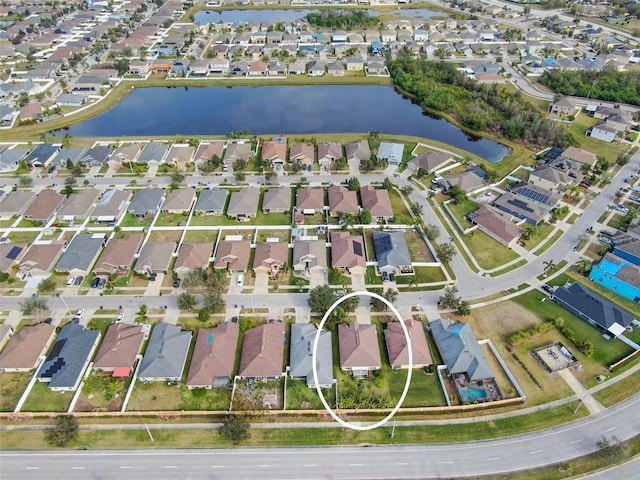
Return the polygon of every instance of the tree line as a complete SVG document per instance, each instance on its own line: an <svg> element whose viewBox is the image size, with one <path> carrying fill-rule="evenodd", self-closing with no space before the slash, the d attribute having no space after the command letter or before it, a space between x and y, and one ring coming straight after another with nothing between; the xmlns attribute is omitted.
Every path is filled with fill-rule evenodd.
<svg viewBox="0 0 640 480"><path fill-rule="evenodd" d="M334 10L322 10L324 11L314 12L306 15L305 18L311 26L325 28L347 30L363 30L369 28L376 28L380 22L377 17L371 17L366 11L360 10L356 11Z"/></svg>
<svg viewBox="0 0 640 480"><path fill-rule="evenodd" d="M564 126L546 119L542 113L523 99L519 92L511 93L495 84L489 85L480 84L456 69L455 65L442 61L438 62L414 58L408 51L401 51L396 60L389 60L388 65L392 80L397 87L413 96L418 104L424 109L429 109L450 114L463 126L473 131L489 133L512 140L517 140L536 148L553 145L563 148L576 142Z"/></svg>

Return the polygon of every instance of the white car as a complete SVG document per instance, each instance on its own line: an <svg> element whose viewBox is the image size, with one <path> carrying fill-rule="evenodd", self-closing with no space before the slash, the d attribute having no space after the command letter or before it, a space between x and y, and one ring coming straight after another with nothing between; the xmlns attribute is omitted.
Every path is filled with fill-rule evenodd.
<svg viewBox="0 0 640 480"><path fill-rule="evenodd" d="M124 320L125 316L125 314L123 313L119 313L121 314L118 314L115 320L115 323L120 323Z"/></svg>
<svg viewBox="0 0 640 480"><path fill-rule="evenodd" d="M74 285L75 279L75 277L69 277L66 283L66 286L70 286Z"/></svg>
<svg viewBox="0 0 640 480"><path fill-rule="evenodd" d="M80 318L81 320L83 316L85 312L85 310L83 309L79 309L76 313L75 318L79 320Z"/></svg>

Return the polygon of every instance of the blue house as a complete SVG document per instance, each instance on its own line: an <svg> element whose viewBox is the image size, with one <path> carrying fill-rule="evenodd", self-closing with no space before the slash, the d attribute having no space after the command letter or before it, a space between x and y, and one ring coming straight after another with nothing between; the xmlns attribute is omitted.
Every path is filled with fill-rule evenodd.
<svg viewBox="0 0 640 480"><path fill-rule="evenodd" d="M189 71L189 61L185 59L178 59L173 62L170 71L171 74L177 75L181 75L186 76Z"/></svg>
<svg viewBox="0 0 640 480"><path fill-rule="evenodd" d="M590 274L590 279L595 282L616 293L637 303L640 303L640 267L612 254L606 254L604 258L597 264L593 265Z"/></svg>
<svg viewBox="0 0 640 480"><path fill-rule="evenodd" d="M637 226L630 227L627 232L618 231L613 237L613 253L617 256L632 263L632 264L640 266L640 225L635 225Z"/></svg>

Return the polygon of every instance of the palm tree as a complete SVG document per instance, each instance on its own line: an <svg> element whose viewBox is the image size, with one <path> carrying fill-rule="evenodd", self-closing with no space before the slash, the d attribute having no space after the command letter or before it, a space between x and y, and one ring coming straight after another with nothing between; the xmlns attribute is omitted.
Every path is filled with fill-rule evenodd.
<svg viewBox="0 0 640 480"><path fill-rule="evenodd" d="M139 309L136 315L138 320L143 323L147 323L148 319L148 308L146 304L141 304L143 305L140 305Z"/></svg>
<svg viewBox="0 0 640 480"><path fill-rule="evenodd" d="M557 266L554 261L553 259L543 262L544 266L543 272L544 276L546 276Z"/></svg>
<svg viewBox="0 0 640 480"><path fill-rule="evenodd" d="M585 259L581 259L577 264L578 271L584 275L586 275L590 271L592 264L591 260Z"/></svg>

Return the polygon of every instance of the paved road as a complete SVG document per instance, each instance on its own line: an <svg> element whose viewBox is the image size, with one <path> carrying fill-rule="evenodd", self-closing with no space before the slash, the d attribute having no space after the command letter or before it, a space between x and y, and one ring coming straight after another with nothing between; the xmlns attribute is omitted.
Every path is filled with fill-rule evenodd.
<svg viewBox="0 0 640 480"><path fill-rule="evenodd" d="M346 479L385 478L431 478L486 475L531 468L552 463L562 462L595 451L602 435L626 439L640 433L640 397L627 401L611 409L578 421L540 432L496 440L445 445L419 445L369 447L280 448L176 450L29 452L0 452L0 473L3 480L39 480L43 477L73 479L97 478L106 480L127 478L146 479L175 478L179 476L188 479L232 478L237 480L342 478Z"/></svg>

